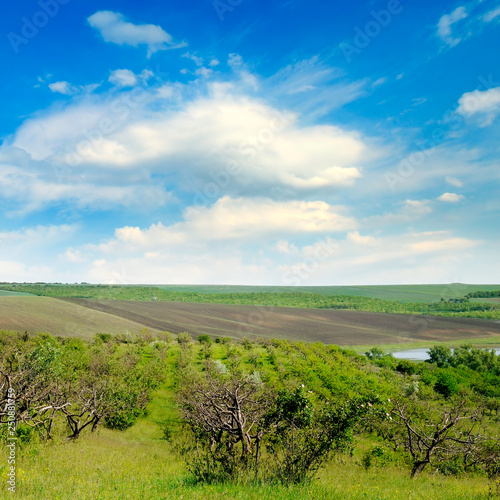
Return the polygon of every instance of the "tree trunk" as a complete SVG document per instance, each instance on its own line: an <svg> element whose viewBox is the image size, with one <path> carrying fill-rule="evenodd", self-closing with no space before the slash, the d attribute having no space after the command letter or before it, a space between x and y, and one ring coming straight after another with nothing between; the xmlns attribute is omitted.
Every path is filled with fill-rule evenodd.
<svg viewBox="0 0 500 500"><path fill-rule="evenodd" d="M411 478L414 478L418 476L429 462L428 460L422 460L415 462L411 473Z"/></svg>

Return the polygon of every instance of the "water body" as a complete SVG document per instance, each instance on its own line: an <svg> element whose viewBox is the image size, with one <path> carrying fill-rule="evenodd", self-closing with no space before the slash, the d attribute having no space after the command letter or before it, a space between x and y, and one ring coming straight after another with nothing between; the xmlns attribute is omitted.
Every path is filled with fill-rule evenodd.
<svg viewBox="0 0 500 500"><path fill-rule="evenodd" d="M398 359L406 359L412 361L424 361L430 359L428 354L429 348L418 348L416 349L411 349L402 351L394 352L393 356ZM500 353L500 348L496 347L492 349L494 349L498 356ZM490 351L492 348L488 348Z"/></svg>

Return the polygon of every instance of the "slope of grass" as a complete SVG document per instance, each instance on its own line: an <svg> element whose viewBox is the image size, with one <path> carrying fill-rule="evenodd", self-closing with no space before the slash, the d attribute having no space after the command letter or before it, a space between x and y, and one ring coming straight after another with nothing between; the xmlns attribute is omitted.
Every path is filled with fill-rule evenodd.
<svg viewBox="0 0 500 500"><path fill-rule="evenodd" d="M15 296L32 296L33 294L22 292L17 292L6 290L4 290L0 289L0 297Z"/></svg>
<svg viewBox="0 0 500 500"><path fill-rule="evenodd" d="M84 338L91 338L96 332L107 333L119 333L127 331L133 331L138 332L144 325L116 316L52 298L32 296L1 296L0 301L0 328L6 330L27 331L31 332L46 331L54 335L77 336Z"/></svg>
<svg viewBox="0 0 500 500"><path fill-rule="evenodd" d="M496 290L500 289L500 285L481 285L454 283L453 284L423 285L377 285L369 286L302 286L298 287L282 286L248 286L226 285L152 285L165 291L185 293L219 294L266 293L309 293L323 295L339 295L401 301L399 302L417 302L424 303L438 301L442 298L460 298L470 292Z"/></svg>
<svg viewBox="0 0 500 500"><path fill-rule="evenodd" d="M361 457L356 454L351 458L345 458L343 463L334 460L320 473L317 480L310 484L286 487L277 484L245 485L194 485L186 473L182 462L168 443L153 440L133 441L126 435L101 429L96 435L89 436L79 441L50 445L25 446L20 451L17 492L15 496L27 500L107 500L210 499L285 500L320 499L342 500L361 499L386 500L428 499L439 500L476 500L489 498L488 493L490 486L486 480L479 478L466 479L425 474L415 480L409 479L407 471L396 467L388 467L367 471L357 463ZM0 498L9 498L5 489L5 472L1 472ZM4 463L5 457L0 455L0 461Z"/></svg>
<svg viewBox="0 0 500 500"><path fill-rule="evenodd" d="M29 500L90 500L223 499L287 500L318 499L346 500L362 499L385 500L429 499L442 500L474 500L493 498L489 494L494 485L485 478L477 476L453 477L436 474L430 469L414 480L409 478L408 468L394 464L366 469L361 465L362 455L379 442L374 438L364 437L360 439L352 456L343 455L329 461L313 482L298 486L285 487L278 484L195 484L186 469L183 457L175 443L183 431L175 402L175 391L183 381L178 378L176 365L180 351L179 346L175 345L170 348L166 359L167 379L155 393L148 407L148 414L130 429L120 432L101 428L94 434L87 433L74 442L59 438L50 443L19 443L18 454L17 497ZM256 366L274 384L303 379L310 388L324 386L332 375L342 369L341 379L347 388L356 379L366 379L373 388L376 384L378 376L372 365L348 352L318 344L290 343L282 340L271 347L255 345L247 349L240 345L212 345L212 356L227 363L231 350L238 349L243 369L251 369ZM0 498L9 498L5 489L7 450L0 441L0 474L1 480ZM202 369L203 347L195 344L192 348L192 364L198 370ZM167 423L173 430L173 442L163 441L161 429ZM322 363L318 355L332 354L327 364ZM305 374L306 366L312 370Z"/></svg>
<svg viewBox="0 0 500 500"><path fill-rule="evenodd" d="M21 291L49 296L106 299L137 300L151 300L155 296L160 300L168 300L160 297L171 297L171 300L185 300L196 301L196 297L203 295L250 295L259 296L263 294L311 294L323 296L338 296L361 297L403 302L428 303L438 301L442 298L460 298L471 292L480 291L491 291L500 289L500 285L468 284L455 283L451 284L425 285L391 285L369 286L303 286L299 287L281 286L250 286L228 285L96 285L82 284L78 285L52 284L12 284L4 283L0 285L0 290L6 290ZM166 296L161 292L170 292Z"/></svg>

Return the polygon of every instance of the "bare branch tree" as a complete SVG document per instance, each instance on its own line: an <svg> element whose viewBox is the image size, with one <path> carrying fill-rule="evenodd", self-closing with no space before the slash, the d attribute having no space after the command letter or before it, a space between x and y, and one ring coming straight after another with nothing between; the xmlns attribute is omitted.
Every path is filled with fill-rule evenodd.
<svg viewBox="0 0 500 500"><path fill-rule="evenodd" d="M481 406L471 407L467 400L457 400L444 407L438 408L413 401L400 402L396 401L391 411L392 424L384 424L380 431L384 438L393 443L395 448L403 446L412 457L413 463L411 477L417 477L429 463L437 465L448 460L459 459L465 470L479 464L486 465L491 463L498 455L498 439L487 434L486 429L482 427L484 416Z"/></svg>

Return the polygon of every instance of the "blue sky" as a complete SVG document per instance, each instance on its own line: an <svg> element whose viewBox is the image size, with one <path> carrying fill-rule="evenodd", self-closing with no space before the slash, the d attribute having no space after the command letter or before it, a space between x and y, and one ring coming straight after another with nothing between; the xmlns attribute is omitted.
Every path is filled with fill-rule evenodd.
<svg viewBox="0 0 500 500"><path fill-rule="evenodd" d="M2 68L0 120L0 281L318 285L415 283L499 283L500 83L500 2L489 0L463 2L394 0L347 2L216 0L187 2L40 0L5 4L0 22Z"/></svg>

